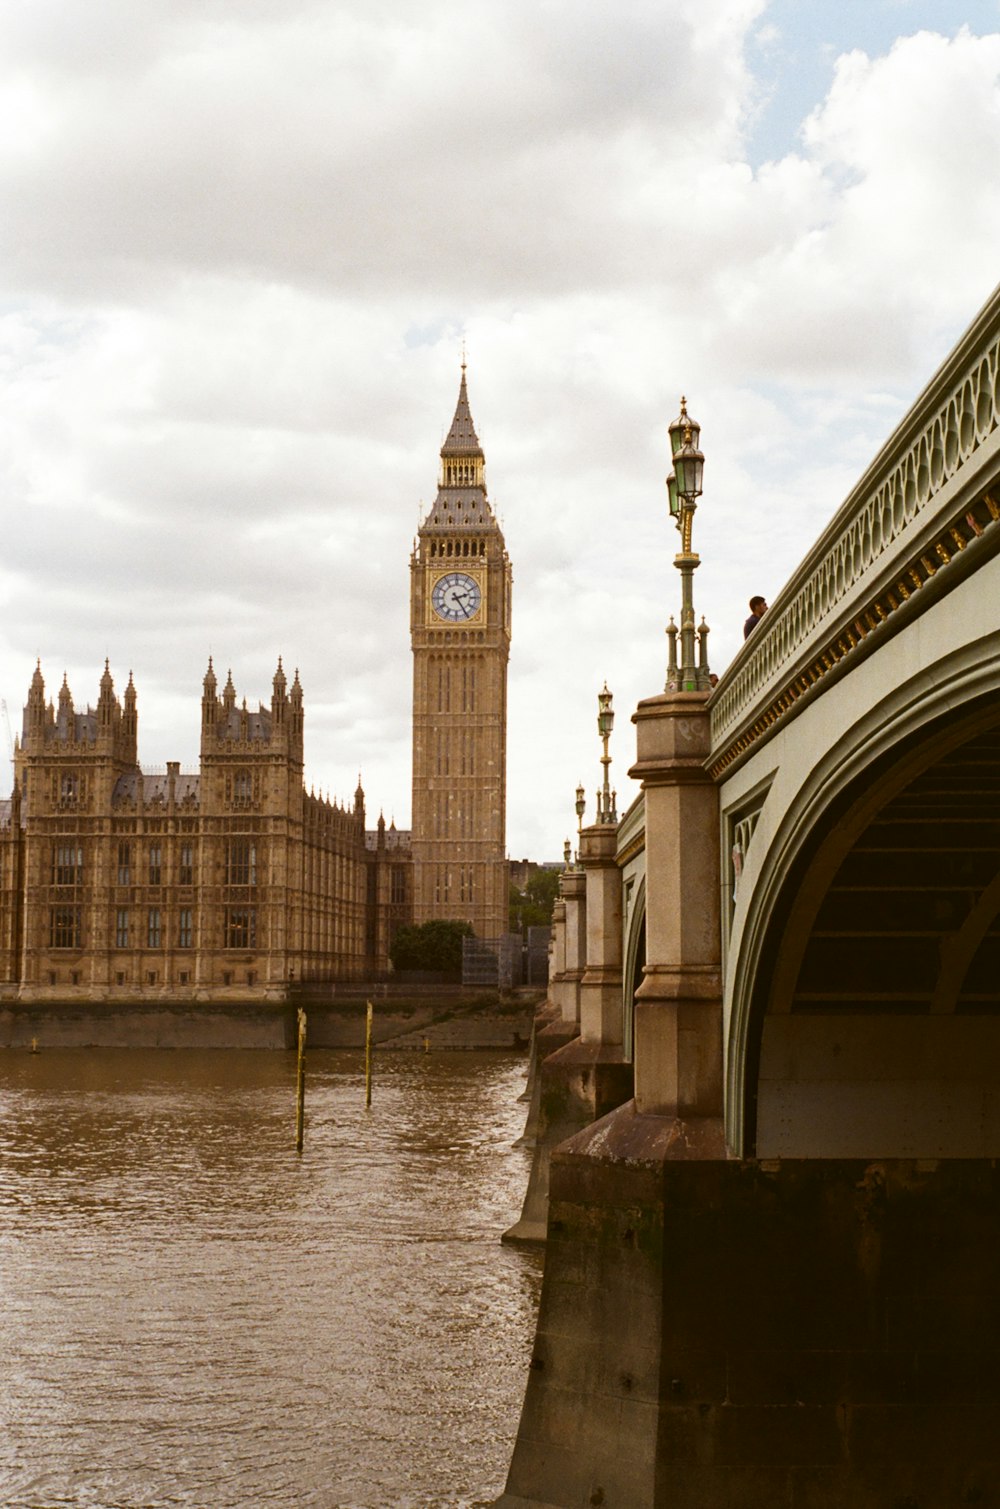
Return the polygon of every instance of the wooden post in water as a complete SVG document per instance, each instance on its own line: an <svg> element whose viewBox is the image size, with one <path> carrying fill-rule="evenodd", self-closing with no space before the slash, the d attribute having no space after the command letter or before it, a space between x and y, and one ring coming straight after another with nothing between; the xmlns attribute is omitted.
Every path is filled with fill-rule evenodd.
<svg viewBox="0 0 1000 1509"><path fill-rule="evenodd" d="M365 1056L365 1089L366 1097L365 1101L366 1109L370 1109L372 1101L372 1044L373 1006L370 999L367 1003L366 1021Z"/></svg>
<svg viewBox="0 0 1000 1509"><path fill-rule="evenodd" d="M297 1013L298 1033L296 1113L296 1150L301 1153L303 1149L304 1129L305 1060L307 1019L305 1011L300 1007Z"/></svg>

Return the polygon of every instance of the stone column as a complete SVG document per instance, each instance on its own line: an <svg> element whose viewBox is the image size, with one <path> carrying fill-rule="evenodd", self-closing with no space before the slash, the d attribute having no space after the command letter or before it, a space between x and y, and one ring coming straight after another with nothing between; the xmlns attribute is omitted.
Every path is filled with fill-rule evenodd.
<svg viewBox="0 0 1000 1509"><path fill-rule="evenodd" d="M586 879L585 969L580 984L580 1035L583 1043L620 1046L623 1041L622 969L622 881L616 858L618 824L606 823L583 829L580 841L580 860Z"/></svg>
<svg viewBox="0 0 1000 1509"><path fill-rule="evenodd" d="M556 1010L560 1019L563 1015L564 982L566 959L566 909L564 900L560 894L553 905L551 944L549 965L548 1000Z"/></svg>
<svg viewBox="0 0 1000 1509"><path fill-rule="evenodd" d="M629 774L641 780L644 792L647 889L646 963L635 1006L635 1100L638 1113L687 1119L721 1118L723 1111L722 1010L718 794L704 766L711 745L706 693L670 693L641 701L633 718L637 728L637 762Z"/></svg>
<svg viewBox="0 0 1000 1509"><path fill-rule="evenodd" d="M561 877L561 893L565 906L565 966L563 974L563 989L559 1000L563 1021L580 1023L580 987L586 960L586 878L583 870L566 870Z"/></svg>

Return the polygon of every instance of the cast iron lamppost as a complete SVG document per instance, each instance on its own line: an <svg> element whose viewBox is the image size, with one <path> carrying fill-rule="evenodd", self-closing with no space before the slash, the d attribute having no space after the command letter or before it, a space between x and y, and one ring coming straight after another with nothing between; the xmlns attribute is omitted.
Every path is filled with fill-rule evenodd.
<svg viewBox="0 0 1000 1509"><path fill-rule="evenodd" d="M612 705L612 694L605 683L602 690L598 695L599 712L597 721L603 747L601 762L603 769L602 789L597 795L597 811L598 823L617 823L616 800L616 792L612 792L609 787L609 768L611 760L608 750L609 740L614 724L614 713Z"/></svg>
<svg viewBox="0 0 1000 1509"><path fill-rule="evenodd" d="M702 493L704 456L698 447L701 427L687 413L686 400L682 395L680 414L669 427L672 458L672 469L666 480L670 511L681 537L681 547L673 562L681 574L682 596L680 631L680 667L677 663L677 630L672 617L667 630L669 653L666 691L707 691L711 689L707 659L708 626L703 622L696 632L693 599L693 573L700 563L699 557L692 549L692 526L698 498ZM695 646L696 637L699 643L697 664Z"/></svg>
<svg viewBox="0 0 1000 1509"><path fill-rule="evenodd" d="M578 836L577 859L579 856L579 848L582 832L583 820L585 809L585 791L581 782L576 789L575 811L578 819Z"/></svg>

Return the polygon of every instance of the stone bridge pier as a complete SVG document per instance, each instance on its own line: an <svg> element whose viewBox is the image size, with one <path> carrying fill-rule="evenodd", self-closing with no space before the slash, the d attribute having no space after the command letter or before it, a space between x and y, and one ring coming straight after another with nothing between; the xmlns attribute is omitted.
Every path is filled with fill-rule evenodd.
<svg viewBox="0 0 1000 1509"><path fill-rule="evenodd" d="M560 897L566 921L555 923L555 952L575 964L551 983L549 997L562 1008L542 1025L536 1023L532 1105L525 1134L534 1144L532 1165L521 1217L504 1235L504 1241L542 1243L546 1240L552 1149L632 1096L633 1066L624 1053L623 1022L621 871L617 862L617 826L605 823L583 829L580 836L579 865L560 876ZM566 1016L571 1001L575 1016Z"/></svg>
<svg viewBox="0 0 1000 1509"><path fill-rule="evenodd" d="M677 693L643 701L635 716L638 739L636 767L646 798L646 865L665 882L646 903L647 962L635 1002L635 1096L551 1152L546 1276L524 1410L502 1508L626 1504L631 1509L674 1502L658 1494L662 1477L663 1423L691 1407L690 1389L700 1389L707 1351L679 1337L686 1356L667 1353L676 1376L666 1379L664 1349L669 1310L680 1305L671 1270L680 1263L685 1292L699 1261L687 1238L675 1248L670 1237L682 1210L672 1211L679 1168L687 1175L683 1205L698 1210L701 1201L690 1174L726 1168L722 1099L721 976L718 935L718 796L703 767L709 741L705 694ZM706 1269L717 1277L725 1256L718 1251ZM555 1057L585 1052L582 1038Z"/></svg>
<svg viewBox="0 0 1000 1509"><path fill-rule="evenodd" d="M574 898L568 907L564 891L565 871L559 882L559 890L553 906L549 951L548 988L546 997L536 1013L532 1037L525 1097L529 1103L524 1132L519 1145L534 1147L537 1141L541 1107L541 1085L540 1066L547 1056L577 1035L579 1014L577 981L567 977L567 957L576 955L579 935L578 920L573 908L578 899ZM524 1219L529 1220L532 1233L539 1227L543 1230L548 1205L529 1206L526 1198ZM504 1237L515 1241L520 1236L515 1227ZM570 928L566 925L569 911Z"/></svg>

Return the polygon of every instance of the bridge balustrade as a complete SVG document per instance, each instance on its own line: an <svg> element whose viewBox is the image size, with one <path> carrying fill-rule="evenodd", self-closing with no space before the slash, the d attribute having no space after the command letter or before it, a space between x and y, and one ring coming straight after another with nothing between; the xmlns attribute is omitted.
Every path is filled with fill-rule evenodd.
<svg viewBox="0 0 1000 1509"><path fill-rule="evenodd" d="M721 679L711 706L712 774L720 780L784 720L948 588L948 577L973 567L971 557L996 549L1000 532L1000 497L989 490L1000 446L1000 296L994 295L873 461Z"/></svg>

